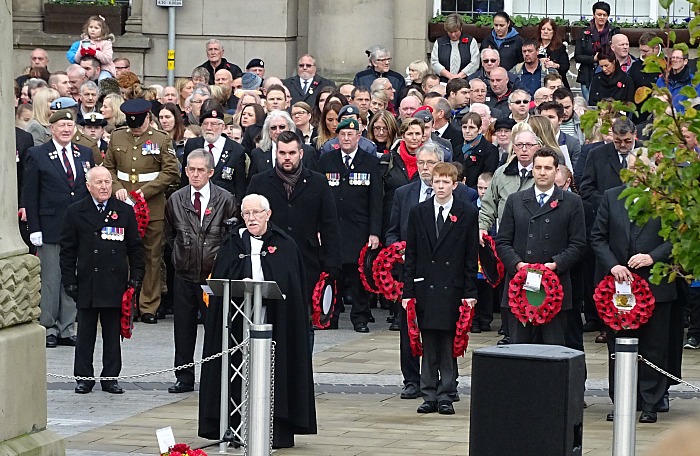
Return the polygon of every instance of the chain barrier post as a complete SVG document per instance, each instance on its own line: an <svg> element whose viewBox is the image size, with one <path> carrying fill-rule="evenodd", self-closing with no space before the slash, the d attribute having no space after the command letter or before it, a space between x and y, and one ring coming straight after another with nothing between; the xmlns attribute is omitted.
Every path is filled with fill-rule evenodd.
<svg viewBox="0 0 700 456"><path fill-rule="evenodd" d="M250 348L248 422L246 454L250 456L269 456L271 452L271 416L270 412L271 404L271 369L272 325L268 324L261 325L253 324L250 328Z"/></svg>
<svg viewBox="0 0 700 456"><path fill-rule="evenodd" d="M636 412L638 365L638 338L617 338L615 345L615 372L614 395L613 442L613 456L635 456L635 451L636 427L635 428Z"/></svg>
<svg viewBox="0 0 700 456"><path fill-rule="evenodd" d="M221 351L226 353L222 356L221 363L221 377L220 408L220 436L224 436L228 430L229 426L229 387L230 385L228 376L229 374L230 357L227 351L229 347L230 320L229 315L229 308L231 304L230 289L226 285L223 289L222 318L222 330ZM219 445L219 453L226 455L229 443L222 439L222 441Z"/></svg>

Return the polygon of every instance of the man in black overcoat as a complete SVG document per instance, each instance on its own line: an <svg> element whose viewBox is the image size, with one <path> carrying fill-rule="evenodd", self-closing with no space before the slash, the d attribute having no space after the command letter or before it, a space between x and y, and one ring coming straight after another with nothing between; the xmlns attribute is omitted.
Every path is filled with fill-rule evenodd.
<svg viewBox="0 0 700 456"><path fill-rule="evenodd" d="M565 332L567 320L567 311L572 308L572 289L570 271L582 258L586 245L585 223L583 205L579 196L562 190L554 184L559 163L557 153L552 149L544 147L534 153L533 166L534 188L514 193L508 197L496 241L498 253L504 264L506 273L505 283L508 284L516 272L530 264L539 263L555 272L563 288L562 310L547 324L535 326L531 323L524 325L515 318L510 318L509 324L511 343L534 343L541 339L544 344L565 345ZM501 308L509 308L509 297L506 291L502 299Z"/></svg>
<svg viewBox="0 0 700 456"><path fill-rule="evenodd" d="M310 170L302 163L303 155L301 140L295 132L285 131L278 136L276 144L277 163L273 169L252 176L247 194L259 194L265 196L270 203L272 214L272 222L295 240L303 258L306 273L307 291L310 299L321 272L327 272L331 278L339 278L341 270L341 241L336 207L331 190L324 175Z"/></svg>
<svg viewBox="0 0 700 456"><path fill-rule="evenodd" d="M246 226L236 228L220 248L211 277L238 280L246 278L275 281L285 297L284 301L262 300L266 311L264 322L274 325L272 337L275 342L275 356L273 436L273 448L293 447L295 434L313 434L317 433L313 377L309 336L310 327L303 260L295 242L280 229L269 222L271 213L267 199L260 195L250 194L243 199L241 214ZM217 440L221 438L219 427L221 362L216 361L203 364L200 384L199 437ZM222 313L222 299L212 298L205 322L204 358L221 351ZM237 341L243 340L241 318L235 318L231 329ZM236 404L240 404L240 381L234 381L230 389L231 396ZM240 364L241 356L239 351L232 354L232 363ZM237 426L239 421L233 420L228 425Z"/></svg>
<svg viewBox="0 0 700 456"><path fill-rule="evenodd" d="M370 332L367 325L372 318L369 306L369 296L361 283L357 264L361 249L368 244L372 250L378 248L382 219L382 184L377 158L358 147L360 134L358 121L354 119L345 119L338 126L336 130L340 139L340 148L321 156L319 163L320 172L325 173L336 203L341 236L341 251L342 273L350 282L352 301L352 308L350 318L356 332ZM333 320L337 322L340 308L336 305Z"/></svg>
<svg viewBox="0 0 700 456"><path fill-rule="evenodd" d="M214 157L214 174L211 179L212 183L226 190L233 195L239 205L245 193L246 180L245 159L245 153L243 147L236 142L222 135L224 128L224 116L225 112L221 106L214 106L201 114L200 121L202 128L202 136L187 141L182 159L181 187L189 184L188 176L184 171L187 164L187 157L192 150L203 149L211 152Z"/></svg>
<svg viewBox="0 0 700 456"><path fill-rule="evenodd" d="M669 262L672 246L658 234L662 226L659 218L651 218L643 227L630 222L624 199L618 199L626 186L619 186L605 192L591 234L591 242L596 258L596 275L595 282L599 283L606 275L612 275L617 282L632 281L632 271L648 281L653 264L657 262ZM617 332L607 328L607 341L609 353L615 353L615 338L620 337L635 337L639 339L639 354L664 370L668 370L668 353L670 320L672 301L678 298L676 284L665 279L659 285L649 284L656 302L654 311L649 321L635 330L622 330ZM639 419L641 423L653 423L658 419L656 414L662 403L667 387L668 378L643 363L639 363L637 401L642 413ZM609 395L614 401L614 360L609 361ZM628 165L632 169L636 160L641 159L630 153ZM612 420L612 414L608 414L608 419Z"/></svg>
<svg viewBox="0 0 700 456"><path fill-rule="evenodd" d="M476 304L477 292L476 282L479 240L478 227L478 211L474 206L453 197L452 192L457 185L457 171L453 164L441 163L435 166L432 173L432 187L436 194L410 210L405 254L403 303L404 307L410 298L414 298L417 318L423 344L422 368L420 377L421 391L425 402L417 409L418 413L431 413L437 411L441 414L454 414L452 400L456 394L456 364L452 353L456 327L463 299L467 299L472 307Z"/></svg>
<svg viewBox="0 0 700 456"><path fill-rule="evenodd" d="M324 78L317 74L317 70L315 58L308 54L304 54L298 61L297 75L291 77L284 80L283 83L288 89L292 98L291 103L292 105L299 101L307 102L310 106L314 106L318 92L323 88L329 86L335 87L335 83L331 80Z"/></svg>
<svg viewBox="0 0 700 456"><path fill-rule="evenodd" d="M100 377L117 377L121 371L120 326L122 310L122 297L128 286L133 286L137 295L144 276L144 253L133 208L111 196L112 192L112 177L107 169L100 166L88 171L87 185L90 195L68 207L61 234L60 265L63 285L67 293L76 301L78 329L74 368L74 376L94 377L93 356L99 318L103 341L103 367ZM116 381L101 381L102 390L116 395L124 392ZM81 394L90 393L95 381L78 381L74 392Z"/></svg>

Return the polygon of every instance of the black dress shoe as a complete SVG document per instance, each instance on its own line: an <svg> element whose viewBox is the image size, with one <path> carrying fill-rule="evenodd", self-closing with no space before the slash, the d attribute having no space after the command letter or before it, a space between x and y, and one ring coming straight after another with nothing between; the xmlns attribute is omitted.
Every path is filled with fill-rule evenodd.
<svg viewBox="0 0 700 456"><path fill-rule="evenodd" d="M614 412L609 412L606 416L606 421L612 422L614 419Z"/></svg>
<svg viewBox="0 0 700 456"><path fill-rule="evenodd" d="M78 394L87 394L91 392L92 388L92 386L86 382L82 381L79 381L76 386L74 391Z"/></svg>
<svg viewBox="0 0 700 456"><path fill-rule="evenodd" d="M58 338L57 340L57 344L63 346L75 346L77 341L77 336L74 335L66 338Z"/></svg>
<svg viewBox="0 0 700 456"><path fill-rule="evenodd" d="M458 393L454 393L449 395L448 396L451 402L458 402L460 401L460 397Z"/></svg>
<svg viewBox="0 0 700 456"><path fill-rule="evenodd" d="M46 348L56 348L58 343L57 336L53 335L49 335L47 336L46 337Z"/></svg>
<svg viewBox="0 0 700 456"><path fill-rule="evenodd" d="M168 388L168 392L171 393L182 393L194 391L194 385L185 383L183 382L177 381L175 384Z"/></svg>
<svg viewBox="0 0 700 456"><path fill-rule="evenodd" d="M502 339L497 342L497 345L506 345L510 344L510 337L508 336L504 336Z"/></svg>
<svg viewBox="0 0 700 456"><path fill-rule="evenodd" d="M396 320L395 316L391 315L390 315L386 318L386 322L388 323L392 323Z"/></svg>
<svg viewBox="0 0 700 456"><path fill-rule="evenodd" d="M389 329L391 331L399 331L400 329L400 327L398 321L395 321L390 324Z"/></svg>
<svg viewBox="0 0 700 456"><path fill-rule="evenodd" d="M369 323L375 323L375 318L372 316L370 316L368 320Z"/></svg>
<svg viewBox="0 0 700 456"><path fill-rule="evenodd" d="M482 332L480 327L477 325L473 325L471 328L471 333L480 333Z"/></svg>
<svg viewBox="0 0 700 456"><path fill-rule="evenodd" d="M655 423L657 420L657 413L652 411L643 411L640 416L639 419L639 423Z"/></svg>
<svg viewBox="0 0 700 456"><path fill-rule="evenodd" d="M597 337L596 335L595 342L596 343L607 343L607 333L603 331L601 331Z"/></svg>
<svg viewBox="0 0 700 456"><path fill-rule="evenodd" d="M438 404L438 413L444 415L454 415L455 411L451 402L447 401L440 401Z"/></svg>
<svg viewBox="0 0 700 456"><path fill-rule="evenodd" d="M123 394L124 390L117 384L119 383L113 382L115 383L111 383L104 385L102 385L102 390L108 393L113 394Z"/></svg>
<svg viewBox="0 0 700 456"><path fill-rule="evenodd" d="M481 331L486 332L490 332L491 330L491 326L488 324L480 324L479 327Z"/></svg>
<svg viewBox="0 0 700 456"><path fill-rule="evenodd" d="M594 332L598 330L599 326L598 322L594 321L587 321L583 326L583 331L586 332Z"/></svg>
<svg viewBox="0 0 700 456"><path fill-rule="evenodd" d="M407 383L403 388L401 395L400 394L401 399L414 399L418 397L419 395L419 390L417 386L411 383Z"/></svg>
<svg viewBox="0 0 700 456"><path fill-rule="evenodd" d="M160 308L156 311L156 312L155 316L157 320L162 320L166 318L166 315L164 311Z"/></svg>
<svg viewBox="0 0 700 456"><path fill-rule="evenodd" d="M354 328L355 332L362 333L368 333L369 331L369 327L368 329L367 323L358 323L358 324L354 326Z"/></svg>
<svg viewBox="0 0 700 456"><path fill-rule="evenodd" d="M141 317L141 322L148 324L155 324L158 322L157 321L156 317L152 314L148 313L144 313Z"/></svg>
<svg viewBox="0 0 700 456"><path fill-rule="evenodd" d="M434 413L439 410L438 409L438 405L437 401L426 401L417 408L417 413Z"/></svg>
<svg viewBox="0 0 700 456"><path fill-rule="evenodd" d="M331 320L329 325L327 329L336 330L338 329L338 320Z"/></svg>
<svg viewBox="0 0 700 456"><path fill-rule="evenodd" d="M662 399L656 406L654 411L664 413L669 412L670 408L669 398L669 394L667 390Z"/></svg>
<svg viewBox="0 0 700 456"><path fill-rule="evenodd" d="M504 328L502 327L500 328L499 329L497 333L499 334L497 335L505 335L506 333Z"/></svg>

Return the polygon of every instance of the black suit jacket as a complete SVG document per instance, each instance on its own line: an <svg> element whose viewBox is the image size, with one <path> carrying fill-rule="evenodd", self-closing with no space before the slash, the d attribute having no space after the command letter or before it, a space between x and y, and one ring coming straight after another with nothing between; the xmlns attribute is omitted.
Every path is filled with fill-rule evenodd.
<svg viewBox="0 0 700 456"><path fill-rule="evenodd" d="M440 137L449 140L452 146L453 157L458 153L456 152L461 151L462 144L464 143L464 139L461 130L455 127L450 123L448 123L448 126Z"/></svg>
<svg viewBox="0 0 700 456"><path fill-rule="evenodd" d="M316 74L312 80L306 93L302 92L301 78L297 75L293 76L284 80L283 83L289 90L292 98L291 105L299 101L303 101L313 107L315 103L318 92L324 87L329 86L335 87L335 82L331 80L322 77Z"/></svg>
<svg viewBox="0 0 700 456"><path fill-rule="evenodd" d="M96 308L121 308L123 294L126 289L129 278L142 281L144 274L144 251L133 208L113 197L107 200L104 212L99 212L91 196L90 195L68 207L61 235L60 265L63 285L78 285L77 307L81 309ZM122 229L122 239L107 239L102 237L111 228Z"/></svg>
<svg viewBox="0 0 700 456"><path fill-rule="evenodd" d="M631 223L625 205L625 199L619 200L620 195L627 186L620 186L608 190L604 193L602 199L591 234L591 242L596 258L596 284L606 276L610 274L612 267L619 265L627 266L628 260L637 253L649 254L655 262L669 262L672 246L669 242L665 242L659 234L661 227L660 219L652 218L643 227ZM675 283L664 280L660 285L650 284L651 291L658 302L668 302L677 298ZM651 266L637 269L630 269L630 271L636 273L646 280L649 278Z"/></svg>
<svg viewBox="0 0 700 456"><path fill-rule="evenodd" d="M358 148L350 169L346 168L341 155L342 151L338 149L321 156L319 162L320 172L324 173L329 181L329 185L334 198L338 214L342 246L341 255L343 264L356 264L360 250L367 244L369 235L381 236L382 210L382 183L377 158Z"/></svg>
<svg viewBox="0 0 700 456"><path fill-rule="evenodd" d="M15 126L16 152L17 180L18 202L20 208L24 207L22 196L23 182L25 164L26 164L28 150L33 146L33 139L31 135L25 131Z"/></svg>
<svg viewBox="0 0 700 456"><path fill-rule="evenodd" d="M403 298L415 298L418 323L421 330L427 329L453 331L458 317L462 298L477 298L476 278L478 267L478 210L473 206L454 198L452 207L438 236L433 197L410 209L405 253Z"/></svg>
<svg viewBox="0 0 700 456"><path fill-rule="evenodd" d="M43 242L49 244L58 244L60 240L60 231L66 211L69 205L83 199L87 194L85 174L87 170L94 165L92 149L71 143L73 158L75 167L74 184L70 185L65 171L62 164L61 152L56 150L53 141L49 141L41 145L30 148L28 152L23 182L24 187L23 196L27 214L29 233L42 232L43 236Z"/></svg>
<svg viewBox="0 0 700 456"><path fill-rule="evenodd" d="M389 227L386 234L386 244L388 245L402 240L406 240L408 231L408 220L410 209L419 204L421 184L420 179L397 189L394 195L391 211ZM457 187L453 192L454 198L468 204L472 204L475 208L478 197L478 193L473 189L459 182Z"/></svg>
<svg viewBox="0 0 700 456"><path fill-rule="evenodd" d="M585 219L583 205L579 196L570 192L565 192L555 186L553 194L544 206L540 207L533 188L510 194L507 200L497 237L497 251L506 269L506 284L510 281L516 271L516 266L519 262L544 264L554 261L557 265L556 273L560 280L564 290L563 310L572 309L572 287L569 272L582 258L586 247ZM501 307L508 307L508 293L504 293Z"/></svg>
<svg viewBox="0 0 700 456"><path fill-rule="evenodd" d="M586 163L589 154L593 149L606 144L602 141L586 144L581 145L581 151L578 158L573 171L574 176L574 180L579 188L580 190L580 186Z"/></svg>
<svg viewBox="0 0 700 456"><path fill-rule="evenodd" d="M235 198L239 205L245 193L246 184L245 161L245 153L243 147L233 140L226 138L221 156L215 166L215 172L211 179L212 183L230 192ZM205 141L203 137L198 137L187 141L185 147L182 164L183 168L181 175L181 188L189 184L189 180L184 170L187 165L187 158L190 152L195 149L200 148L208 149L205 145Z"/></svg>
<svg viewBox="0 0 700 456"><path fill-rule="evenodd" d="M307 285L312 289L315 285L322 271L331 272L336 276L341 270L341 239L335 202L327 180L322 174L304 168L292 194L288 198L282 182L274 169L252 176L247 194L259 194L265 196L270 203L272 214L271 221L296 241L302 256L307 277Z"/></svg>
<svg viewBox="0 0 700 456"><path fill-rule="evenodd" d="M609 143L594 149L589 152L584 169L580 187L580 193L582 198L590 202L596 210L600 204L604 191L622 185L620 175L621 165L618 153L613 143Z"/></svg>

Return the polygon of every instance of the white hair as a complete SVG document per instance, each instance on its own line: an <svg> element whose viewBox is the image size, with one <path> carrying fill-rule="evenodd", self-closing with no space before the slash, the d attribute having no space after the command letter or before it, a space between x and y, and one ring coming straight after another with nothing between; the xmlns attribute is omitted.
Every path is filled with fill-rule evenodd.
<svg viewBox="0 0 700 456"><path fill-rule="evenodd" d="M474 108L484 108L486 113L486 115L491 115L491 110L489 106L485 104L481 103L472 103L470 106L469 112L475 112Z"/></svg>
<svg viewBox="0 0 700 456"><path fill-rule="evenodd" d="M247 202L254 203L258 203L263 210L268 211L270 210L270 205L269 201L265 196L258 194L249 194L242 199L241 206L242 208Z"/></svg>

